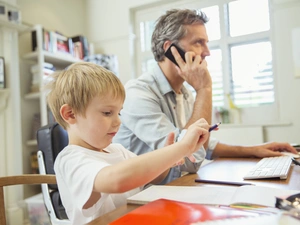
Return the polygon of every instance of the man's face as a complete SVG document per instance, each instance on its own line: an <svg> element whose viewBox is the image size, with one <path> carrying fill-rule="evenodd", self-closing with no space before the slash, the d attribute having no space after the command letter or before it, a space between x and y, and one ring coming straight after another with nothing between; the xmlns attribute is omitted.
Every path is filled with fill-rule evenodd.
<svg viewBox="0 0 300 225"><path fill-rule="evenodd" d="M179 42L180 47L182 47L184 51L192 51L201 56L202 60L206 58L205 57L210 55L210 53L209 49L207 45L208 41L208 37L206 31L205 25L201 24L194 24L192 25L186 25L187 33Z"/></svg>

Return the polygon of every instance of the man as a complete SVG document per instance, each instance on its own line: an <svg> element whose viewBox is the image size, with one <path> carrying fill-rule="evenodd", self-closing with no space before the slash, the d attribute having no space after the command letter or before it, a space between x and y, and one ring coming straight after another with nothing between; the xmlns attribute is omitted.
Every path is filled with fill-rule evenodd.
<svg viewBox="0 0 300 225"><path fill-rule="evenodd" d="M152 71L147 72L135 80L131 80L125 85L126 91L126 98L121 115L122 124L119 131L113 141L122 144L128 149L137 154L142 154L153 150L163 146L167 137L170 132L175 132L176 136L176 141L184 135L186 130L192 123L200 118L205 118L209 124L211 123L212 107L212 83L205 59L210 53L207 45L208 39L205 26L207 19L206 15L200 11L186 9L182 10L173 9L168 11L158 19L157 23L152 36L152 50L157 64ZM297 153L295 149L286 143L269 143L256 146L234 146L223 144L216 140L211 140L204 145L207 150L212 151L212 157L260 157L279 156L282 154L276 150L284 150ZM168 183L174 179L180 177L182 171L193 173L197 172L207 152L203 148L193 154L194 157L185 158L185 163L180 166L173 167L162 184ZM167 50L172 43L176 44L185 51L185 62L181 57L175 47L171 47L171 51L178 65L178 67L164 55ZM182 84L186 82L195 90L196 96L194 98L191 92Z"/></svg>

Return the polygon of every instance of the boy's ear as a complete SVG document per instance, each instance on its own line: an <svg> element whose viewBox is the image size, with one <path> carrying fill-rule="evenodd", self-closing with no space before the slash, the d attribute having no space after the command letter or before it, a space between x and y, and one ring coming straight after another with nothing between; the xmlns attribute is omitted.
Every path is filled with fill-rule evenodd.
<svg viewBox="0 0 300 225"><path fill-rule="evenodd" d="M63 119L69 124L74 124L76 121L75 117L75 113L73 111L72 107L67 104L63 104L65 105L61 106L60 113Z"/></svg>

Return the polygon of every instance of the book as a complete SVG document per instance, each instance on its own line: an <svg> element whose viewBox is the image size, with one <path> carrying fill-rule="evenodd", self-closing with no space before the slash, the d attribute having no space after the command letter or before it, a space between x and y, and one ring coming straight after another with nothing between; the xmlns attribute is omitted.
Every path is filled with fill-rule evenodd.
<svg viewBox="0 0 300 225"><path fill-rule="evenodd" d="M252 211L232 209L233 208L223 208L199 204L183 202L165 199L159 199L154 201L137 208L116 220L110 223L110 225L129 224L133 225L138 224L148 225L171 224L182 225L187 224L191 224L197 222L209 221L222 220L234 218L247 217L254 217L262 215L266 215L264 213L250 212Z"/></svg>
<svg viewBox="0 0 300 225"><path fill-rule="evenodd" d="M69 48L69 38L57 32L55 33L56 37L56 49L53 50L59 52L68 53L68 54L70 53Z"/></svg>
<svg viewBox="0 0 300 225"><path fill-rule="evenodd" d="M263 215L256 217L243 217L227 219L214 221L197 222L192 224L193 225L244 225L265 225L269 224L274 225L294 225L299 224L299 219L298 221L290 216L284 214L278 213L280 214L269 214Z"/></svg>
<svg viewBox="0 0 300 225"><path fill-rule="evenodd" d="M88 42L86 37L82 35L78 35L78 36L71 37L73 44L73 49L75 57L78 57L78 55L80 59L85 59L83 58L89 55L89 49Z"/></svg>
<svg viewBox="0 0 300 225"><path fill-rule="evenodd" d="M48 51L49 44L50 38L49 31L48 31L43 28L42 29L42 46L39 47L42 49ZM31 32L31 43L32 51L36 51L38 46L37 41L38 43L37 38L37 30L36 32L35 30Z"/></svg>
<svg viewBox="0 0 300 225"><path fill-rule="evenodd" d="M82 47L82 43L78 41L79 42L73 42L73 50L72 48L73 55L75 58L82 59L84 58L83 53Z"/></svg>
<svg viewBox="0 0 300 225"><path fill-rule="evenodd" d="M153 185L148 188L126 199L128 204L145 204L152 201L162 198L173 200L186 202L191 203L205 204L218 205L223 205L228 206L234 204L238 205L244 204L248 204L267 207L275 207L276 197L285 197L294 194L299 193L299 190L287 190L268 187L250 185L240 186L239 187L235 186L177 186L157 185Z"/></svg>

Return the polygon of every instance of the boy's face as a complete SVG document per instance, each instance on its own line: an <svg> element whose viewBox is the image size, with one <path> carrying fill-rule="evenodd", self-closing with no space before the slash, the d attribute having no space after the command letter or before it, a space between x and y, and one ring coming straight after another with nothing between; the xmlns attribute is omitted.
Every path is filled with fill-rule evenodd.
<svg viewBox="0 0 300 225"><path fill-rule="evenodd" d="M86 110L85 117L80 115L76 115L76 135L77 143L72 143L93 150L101 150L111 144L113 138L119 129L121 122L119 116L121 110L123 106L123 100L119 98L113 98L111 94L106 95L101 97L94 97L91 101Z"/></svg>

